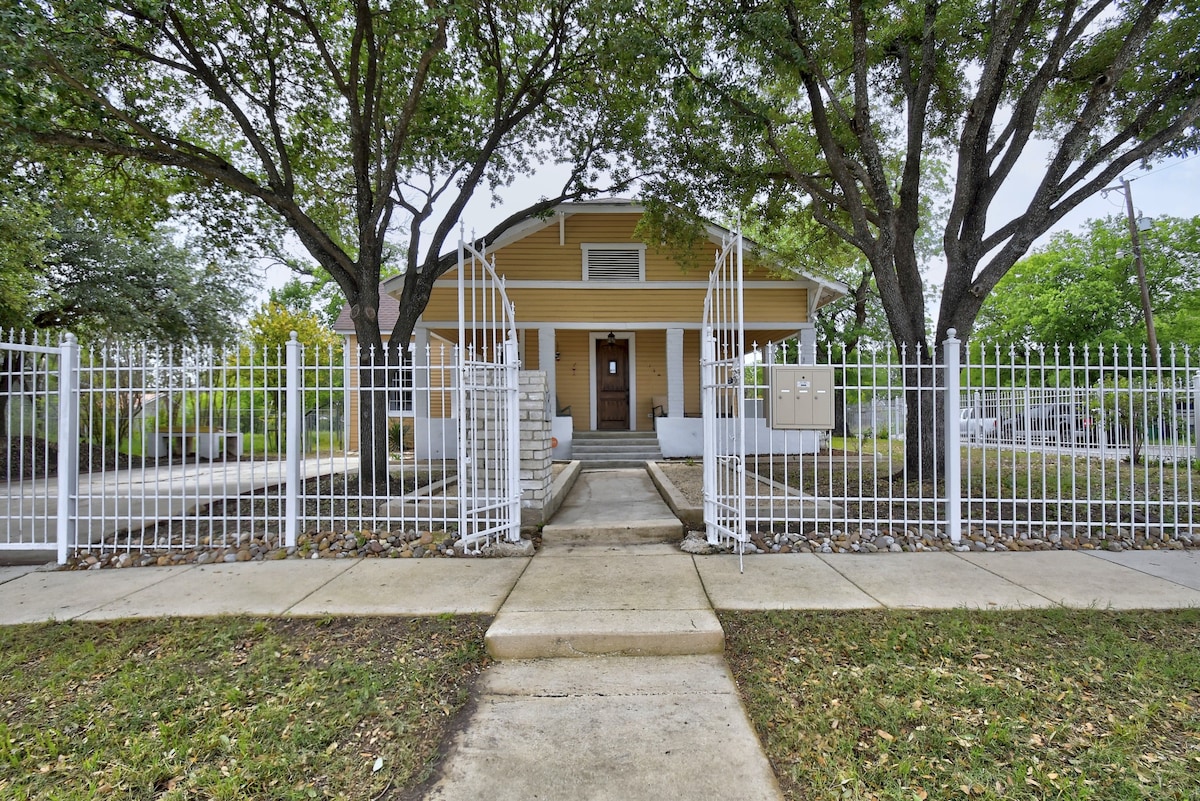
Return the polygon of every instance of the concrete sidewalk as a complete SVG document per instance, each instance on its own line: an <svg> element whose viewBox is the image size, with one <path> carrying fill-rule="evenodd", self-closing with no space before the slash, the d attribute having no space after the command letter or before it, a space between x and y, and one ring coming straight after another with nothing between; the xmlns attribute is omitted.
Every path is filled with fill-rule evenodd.
<svg viewBox="0 0 1200 801"><path fill-rule="evenodd" d="M1200 551L1053 551L1026 553L944 553L853 555L782 554L747 556L740 575L736 556L687 556L666 545L573 548L569 555L506 559L344 560L306 560L89 571L61 571L30 567L0 567L0 625L56 620L95 620L153 616L270 615L425 615L473 613L551 616L557 612L584 612L609 606L608 611L649 612L766 609L944 609L951 608L1016 609L1055 606L1108 609L1164 609L1200 606ZM606 582L612 582L612 595L594 596Z"/></svg>

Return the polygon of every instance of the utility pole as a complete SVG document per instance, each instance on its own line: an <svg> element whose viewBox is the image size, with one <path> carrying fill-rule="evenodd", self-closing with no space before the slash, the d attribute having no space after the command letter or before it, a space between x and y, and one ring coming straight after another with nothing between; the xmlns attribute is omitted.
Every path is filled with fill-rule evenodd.
<svg viewBox="0 0 1200 801"><path fill-rule="evenodd" d="M1159 365L1159 353L1147 281L1140 240L1140 236L1135 215L1130 182L1122 176L1121 180L1121 187L1125 195L1129 229L1140 291L1142 309L1146 326L1148 347L1150 352L1151 364L1156 369Z"/></svg>

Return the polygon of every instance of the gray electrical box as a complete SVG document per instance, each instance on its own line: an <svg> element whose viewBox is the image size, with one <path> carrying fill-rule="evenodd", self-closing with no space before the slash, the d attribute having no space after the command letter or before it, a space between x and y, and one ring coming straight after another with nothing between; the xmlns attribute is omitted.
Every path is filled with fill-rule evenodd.
<svg viewBox="0 0 1200 801"><path fill-rule="evenodd" d="M802 365L775 365L770 367L770 393L767 405L767 424L770 429L830 430L834 426L834 372L832 366Z"/></svg>

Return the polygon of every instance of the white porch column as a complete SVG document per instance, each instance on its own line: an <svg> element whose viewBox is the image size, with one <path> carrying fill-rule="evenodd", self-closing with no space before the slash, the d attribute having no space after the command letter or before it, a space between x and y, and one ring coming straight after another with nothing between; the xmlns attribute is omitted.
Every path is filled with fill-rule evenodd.
<svg viewBox="0 0 1200 801"><path fill-rule="evenodd" d="M551 326L539 326L538 330L538 344L539 370L546 374L546 402L548 419L553 419L558 413L556 386L556 340L555 329Z"/></svg>
<svg viewBox="0 0 1200 801"><path fill-rule="evenodd" d="M414 337L412 357L413 373L413 388L412 397L414 418L424 421L428 421L430 416L429 365L429 330L418 326L414 331ZM428 430L428 422L419 425L420 430Z"/></svg>
<svg viewBox="0 0 1200 801"><path fill-rule="evenodd" d="M668 399L667 416L672 418L684 416L684 331L680 328L669 328L666 332L666 346Z"/></svg>
<svg viewBox="0 0 1200 801"><path fill-rule="evenodd" d="M816 355L817 337L815 327L812 323L808 323L801 326L799 341L800 343L799 364L816 364Z"/></svg>

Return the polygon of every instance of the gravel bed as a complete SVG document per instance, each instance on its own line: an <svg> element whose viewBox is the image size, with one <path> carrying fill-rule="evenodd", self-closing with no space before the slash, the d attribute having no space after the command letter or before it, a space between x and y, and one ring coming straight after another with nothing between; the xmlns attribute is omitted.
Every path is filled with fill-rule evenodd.
<svg viewBox="0 0 1200 801"><path fill-rule="evenodd" d="M536 543L524 538L520 544L503 543L484 546L476 551L465 548L454 531L405 530L353 531L325 531L300 534L295 547L284 547L280 535L268 532L255 533L247 532L214 543L203 538L198 546L187 548L141 548L129 543L102 549L84 549L70 556L63 569L74 570L229 563L292 559L398 558L402 559L441 558L468 558L533 555Z"/></svg>

